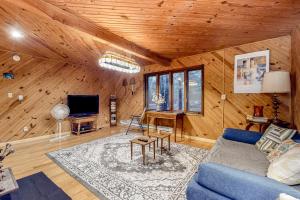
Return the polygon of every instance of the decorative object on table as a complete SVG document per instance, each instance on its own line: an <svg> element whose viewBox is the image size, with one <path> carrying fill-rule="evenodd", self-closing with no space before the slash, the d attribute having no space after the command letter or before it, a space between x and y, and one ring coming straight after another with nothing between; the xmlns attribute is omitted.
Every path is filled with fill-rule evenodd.
<svg viewBox="0 0 300 200"><path fill-rule="evenodd" d="M281 143L285 140L292 138L297 131L297 130L290 129L279 127L273 124L271 124L267 129L263 135L260 139L255 145L258 150L262 152L267 154L271 152L273 150Z"/></svg>
<svg viewBox="0 0 300 200"><path fill-rule="evenodd" d="M147 136L139 136L141 137L137 137L136 139L143 142L148 142L150 138Z"/></svg>
<svg viewBox="0 0 300 200"><path fill-rule="evenodd" d="M117 99L115 95L111 95L110 98L109 104L110 118L110 126L116 126L117 124Z"/></svg>
<svg viewBox="0 0 300 200"><path fill-rule="evenodd" d="M252 108L254 108L253 116L256 117L263 117L264 116L263 109L264 111L264 106L256 106L256 105Z"/></svg>
<svg viewBox="0 0 300 200"><path fill-rule="evenodd" d="M263 81L263 85L262 90L263 93L272 93L273 113L274 115L272 121L274 123L280 123L279 116L278 117L279 112L278 110L281 103L280 102L277 95L279 93L290 93L291 89L290 76L289 72L285 71L273 71L265 74Z"/></svg>
<svg viewBox="0 0 300 200"><path fill-rule="evenodd" d="M50 140L51 141L59 141L66 138L67 136L68 135L62 136L62 123L65 118L69 116L70 112L70 110L68 106L64 104L57 104L52 108L51 113L52 117L56 119L57 122L58 136Z"/></svg>
<svg viewBox="0 0 300 200"><path fill-rule="evenodd" d="M267 177L274 179L282 183L289 185L296 185L300 184L300 146L295 146L297 147L292 148L282 155L277 159L272 162L269 166L267 174Z"/></svg>
<svg viewBox="0 0 300 200"><path fill-rule="evenodd" d="M38 173L28 176L22 178L17 180L16 183L19 187L18 190L11 192L0 198L0 200L71 200L71 198L60 188L53 182L42 172L38 172Z"/></svg>
<svg viewBox="0 0 300 200"><path fill-rule="evenodd" d="M3 78L6 79L14 79L14 75L13 72L6 72L4 73L3 74Z"/></svg>
<svg viewBox="0 0 300 200"><path fill-rule="evenodd" d="M152 99L153 102L156 103L156 111L161 111L161 106L165 103L165 99L160 93L159 95L153 94Z"/></svg>
<svg viewBox="0 0 300 200"><path fill-rule="evenodd" d="M141 147L137 145L133 145L133 160L130 160L130 145L129 141L136 138L136 134L129 134L127 135L123 132L116 135L102 138L82 144L48 153L48 156L56 163L88 189L101 199L152 199L175 200L181 200L185 199L185 190L188 183L195 173L203 158L205 158L209 150L175 143L171 143L171 152L161 155L156 154L156 159L153 161L153 148L150 149L150 154L146 153L147 164L143 166L142 162ZM121 184L122 190L119 189Z"/></svg>
<svg viewBox="0 0 300 200"><path fill-rule="evenodd" d="M117 71L128 73L136 73L140 72L140 67L138 63L133 59L129 57L119 54L114 52L108 51L99 59L99 64L100 66L105 68L110 69Z"/></svg>
<svg viewBox="0 0 300 200"><path fill-rule="evenodd" d="M277 146L277 148L276 148L267 155L267 159L271 162L272 162L277 159L282 155L287 152L291 149L295 147L300 147L300 143L296 143L295 141L291 139L288 139L284 141Z"/></svg>
<svg viewBox="0 0 300 200"><path fill-rule="evenodd" d="M147 108L145 107L141 115L132 115L131 118L130 122L126 131L126 136L131 127L133 122L136 122L138 125L141 131L144 132L143 121L145 117L145 113Z"/></svg>
<svg viewBox="0 0 300 200"><path fill-rule="evenodd" d="M129 83L131 87L131 91L132 95L134 95L136 88L135 90L136 82L134 77L132 78L131 78Z"/></svg>
<svg viewBox="0 0 300 200"><path fill-rule="evenodd" d="M266 117L257 117L249 115L247 115L246 119L248 120L246 121L258 122L267 123L269 119Z"/></svg>
<svg viewBox="0 0 300 200"><path fill-rule="evenodd" d="M270 54L269 50L265 50L267 51L262 51L244 54L242 55L236 55L235 57L234 76L234 93L261 93L262 83L263 78L265 73L270 71L269 70L269 54Z"/></svg>
<svg viewBox="0 0 300 200"><path fill-rule="evenodd" d="M2 163L5 158L11 154L14 153L14 149L13 149L11 144L8 143L4 146L6 147L0 148L0 182L3 181L4 181L5 175L6 174L8 173L3 169L3 165ZM2 186L1 188L0 186L0 193L2 193L5 189L6 188Z"/></svg>

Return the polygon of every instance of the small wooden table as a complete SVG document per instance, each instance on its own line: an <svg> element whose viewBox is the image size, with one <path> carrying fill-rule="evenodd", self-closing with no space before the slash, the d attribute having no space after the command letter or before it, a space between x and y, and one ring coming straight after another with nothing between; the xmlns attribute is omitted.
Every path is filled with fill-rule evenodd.
<svg viewBox="0 0 300 200"><path fill-rule="evenodd" d="M96 131L97 129L97 123L98 115L89 115L91 116L79 117L69 117L69 118L71 125L71 132L76 134L79 135L82 133L87 132ZM84 124L88 125L87 126L87 128L83 128Z"/></svg>
<svg viewBox="0 0 300 200"><path fill-rule="evenodd" d="M251 127L255 125L258 125L259 129L259 132L264 132L266 129L270 124L271 123L269 119L267 122L259 122L246 119L246 121L247 125L245 129L248 130L250 130Z"/></svg>
<svg viewBox="0 0 300 200"><path fill-rule="evenodd" d="M149 151L151 147L152 142L153 144L153 155L155 160L155 145L156 139L154 139L148 138L150 139L146 142L142 141L137 138L136 139L130 140L131 148L131 161L133 157L133 144L137 144L141 145L142 149L143 163L144 166L145 164L145 146L148 145L149 145Z"/></svg>
<svg viewBox="0 0 300 200"><path fill-rule="evenodd" d="M163 148L164 148L163 145L163 140L166 138L168 138L168 149L170 152L170 138L171 134L162 132L158 133L153 133L149 134L150 139L151 137L155 137L157 141L156 140L157 144L157 148L158 146L158 142L160 138L161 142L161 148L160 146L161 150L161 154L162 156Z"/></svg>
<svg viewBox="0 0 300 200"><path fill-rule="evenodd" d="M157 119L163 119L172 120L173 122L173 132L175 135L175 142L177 141L176 136L177 122L180 118L181 120L181 138L182 140L183 128L183 121L184 113L182 112L177 112L159 111L148 111L146 112L147 118L147 125L148 135L149 133L149 129L150 119L153 118L155 119L155 123L156 129L157 131Z"/></svg>

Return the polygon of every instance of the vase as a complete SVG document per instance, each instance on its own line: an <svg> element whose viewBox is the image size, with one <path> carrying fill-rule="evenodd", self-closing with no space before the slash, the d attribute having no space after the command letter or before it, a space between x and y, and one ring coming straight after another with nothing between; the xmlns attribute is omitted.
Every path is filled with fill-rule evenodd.
<svg viewBox="0 0 300 200"><path fill-rule="evenodd" d="M161 111L161 104L157 104L156 107L156 111Z"/></svg>

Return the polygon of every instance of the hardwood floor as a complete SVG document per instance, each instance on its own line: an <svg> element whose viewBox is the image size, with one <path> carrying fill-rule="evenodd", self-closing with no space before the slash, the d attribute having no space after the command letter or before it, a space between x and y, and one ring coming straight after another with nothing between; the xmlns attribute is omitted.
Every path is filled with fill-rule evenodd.
<svg viewBox="0 0 300 200"><path fill-rule="evenodd" d="M12 167L13 172L17 179L42 171L53 181L67 193L72 199L77 200L86 200L99 199L86 188L57 165L46 156L46 153L54 151L61 148L64 148L91 141L102 137L106 137L115 134L119 133L124 130L124 127L116 127L114 128L105 128L96 132L84 134L79 136L72 135L65 140L61 142L50 142L49 139L43 139L31 142L23 143L14 145L16 152L12 155L6 159L4 163L5 167ZM185 139L185 141L181 143L203 148L211 148L212 144L198 141ZM173 141L175 140L171 138Z"/></svg>

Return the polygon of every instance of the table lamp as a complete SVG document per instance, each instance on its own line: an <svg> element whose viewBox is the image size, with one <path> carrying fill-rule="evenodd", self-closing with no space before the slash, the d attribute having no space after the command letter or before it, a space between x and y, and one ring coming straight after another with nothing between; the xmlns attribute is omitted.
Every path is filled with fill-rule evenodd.
<svg viewBox="0 0 300 200"><path fill-rule="evenodd" d="M265 93L272 93L273 112L274 116L272 122L276 124L276 123L280 122L279 118L278 117L279 112L278 110L280 105L280 101L277 94L282 93L290 93L291 89L290 77L290 73L286 71L271 71L273 72L269 72L265 73L262 84L262 92Z"/></svg>

